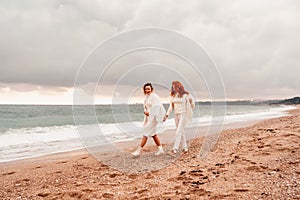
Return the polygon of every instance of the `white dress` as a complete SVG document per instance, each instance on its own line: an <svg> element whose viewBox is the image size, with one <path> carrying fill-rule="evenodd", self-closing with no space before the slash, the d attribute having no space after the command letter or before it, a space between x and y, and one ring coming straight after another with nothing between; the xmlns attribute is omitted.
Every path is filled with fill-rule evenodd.
<svg viewBox="0 0 300 200"><path fill-rule="evenodd" d="M149 94L151 95L146 95L146 97L144 103L144 111L145 111L149 112L149 116L145 116L144 120L144 124L142 132L143 132L143 135L148 137L151 136L158 134L158 132L157 128L158 124L162 122L165 114L165 110L160 100L158 95L154 93Z"/></svg>

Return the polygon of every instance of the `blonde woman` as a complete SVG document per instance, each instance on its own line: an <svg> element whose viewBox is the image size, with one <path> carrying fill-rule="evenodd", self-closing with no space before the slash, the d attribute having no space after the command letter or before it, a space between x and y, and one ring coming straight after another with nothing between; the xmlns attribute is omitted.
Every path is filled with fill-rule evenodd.
<svg viewBox="0 0 300 200"><path fill-rule="evenodd" d="M172 149L168 154L172 156L176 156L178 154L179 146L181 142L181 138L182 140L182 148L184 153L188 152L188 148L185 134L184 129L187 123L190 123L192 120L192 110L195 106L194 100L184 88L184 86L178 81L173 81L172 84L170 95L170 104L167 112L163 120L165 121L174 109L174 116L176 127L176 135L175 142Z"/></svg>
<svg viewBox="0 0 300 200"><path fill-rule="evenodd" d="M147 142L148 137L152 137L158 148L158 151L154 154L156 155L160 155L164 153L164 151L157 135L157 126L159 122L162 122L165 114L165 110L160 100L158 95L153 92L153 87L151 83L146 83L143 87L144 95L145 93L144 108L144 114L145 116L144 121L144 125L142 130L143 132L143 137L141 142L137 149L132 154L133 156L137 156L141 154L143 148Z"/></svg>

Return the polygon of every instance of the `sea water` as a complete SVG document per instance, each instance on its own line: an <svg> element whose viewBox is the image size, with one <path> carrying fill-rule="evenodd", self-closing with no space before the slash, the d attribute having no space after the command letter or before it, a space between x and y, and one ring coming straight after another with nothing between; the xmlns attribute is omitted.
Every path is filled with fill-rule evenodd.
<svg viewBox="0 0 300 200"><path fill-rule="evenodd" d="M76 112L73 112L72 106L60 105L0 105L0 162L4 162L21 159L74 150L84 148L81 139L82 135L78 130L87 129L97 126L99 132L95 133L101 135L104 140L94 140L98 143L102 143L131 140L142 137L141 129L144 117L143 112L143 106L138 103L133 105L98 105L92 106L94 113L88 114L87 110L91 110L91 106L81 106L77 107ZM192 126L208 126L213 124L212 118L221 118L218 122L225 124L272 118L287 115L286 111L294 108L290 106L280 106L276 107L264 106L242 105L226 105L226 113L222 112L224 107L220 105L211 106L198 104L194 110L194 115ZM175 128L175 125L172 114L164 124L162 131ZM82 120L74 122L74 115L79 115L86 114ZM164 105L166 109L168 105Z"/></svg>

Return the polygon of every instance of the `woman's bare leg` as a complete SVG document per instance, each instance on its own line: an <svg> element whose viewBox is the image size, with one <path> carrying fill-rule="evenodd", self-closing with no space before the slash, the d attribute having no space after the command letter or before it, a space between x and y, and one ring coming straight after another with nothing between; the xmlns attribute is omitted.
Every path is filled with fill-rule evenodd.
<svg viewBox="0 0 300 200"><path fill-rule="evenodd" d="M161 146L160 140L159 139L157 135L156 135L152 136L152 137L157 146Z"/></svg>
<svg viewBox="0 0 300 200"><path fill-rule="evenodd" d="M155 154L155 155L159 155L164 154L164 151L159 139L157 135L153 135L155 136L152 136L154 141L155 141L156 144L158 148L158 150Z"/></svg>
<svg viewBox="0 0 300 200"><path fill-rule="evenodd" d="M148 137L144 136L143 136L140 146L141 147L143 148L147 142Z"/></svg>
<svg viewBox="0 0 300 200"><path fill-rule="evenodd" d="M141 154L142 150L142 149L145 145L147 141L148 137L144 136L143 137L141 141L140 146L137 147L136 151L135 151L131 154L134 156L139 156Z"/></svg>

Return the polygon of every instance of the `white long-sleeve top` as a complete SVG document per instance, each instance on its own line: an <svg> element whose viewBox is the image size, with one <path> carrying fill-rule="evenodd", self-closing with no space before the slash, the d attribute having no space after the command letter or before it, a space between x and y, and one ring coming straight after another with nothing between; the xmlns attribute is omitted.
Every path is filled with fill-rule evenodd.
<svg viewBox="0 0 300 200"><path fill-rule="evenodd" d="M145 111L149 112L149 116L145 118L145 122L149 120L154 120L154 119L158 122L162 121L165 114L165 110L160 99L158 95L154 93L150 93L149 95L146 95L146 97L144 101L144 113Z"/></svg>
<svg viewBox="0 0 300 200"><path fill-rule="evenodd" d="M183 113L187 112L187 103L191 98L192 104L192 109L195 105L194 104L194 100L190 95L186 94L184 94L181 98L177 96L171 97L170 100L170 104L166 114L169 115L174 109L174 113L177 114Z"/></svg>

